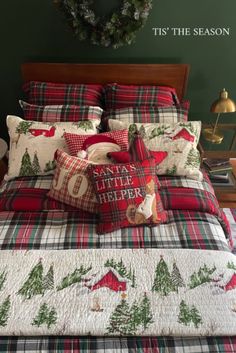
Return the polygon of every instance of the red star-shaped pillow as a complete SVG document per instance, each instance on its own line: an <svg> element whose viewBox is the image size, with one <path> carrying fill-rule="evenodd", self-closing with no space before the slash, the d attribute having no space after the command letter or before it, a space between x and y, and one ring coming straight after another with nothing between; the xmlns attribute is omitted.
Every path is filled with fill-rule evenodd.
<svg viewBox="0 0 236 353"><path fill-rule="evenodd" d="M156 164L160 164L166 157L168 153L164 151L152 151L146 148L145 144L140 134L136 134L130 146L128 151L118 151L110 152L106 155L115 161L115 162L120 163L127 163L137 161L142 161L146 159L153 158L155 159Z"/></svg>

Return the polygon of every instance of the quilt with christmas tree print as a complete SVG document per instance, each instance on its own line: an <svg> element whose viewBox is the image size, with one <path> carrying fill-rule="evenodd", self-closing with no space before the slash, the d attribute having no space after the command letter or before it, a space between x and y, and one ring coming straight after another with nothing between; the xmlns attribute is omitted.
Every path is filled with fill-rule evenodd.
<svg viewBox="0 0 236 353"><path fill-rule="evenodd" d="M104 250L98 249L88 250L48 251L4 251L0 259L0 335L92 335L96 336L137 335L173 335L177 336L198 335L233 335L236 331L236 260L233 254L225 252L168 249Z"/></svg>
<svg viewBox="0 0 236 353"><path fill-rule="evenodd" d="M164 249L202 249L203 254L207 250L223 251L228 257L230 240L229 230L224 213L220 210L212 188L205 175L202 182L181 177L160 177L162 201L168 211L168 223L151 228L146 226L125 228L109 234L97 236L96 231L97 216L77 210L47 199L47 194L53 178L49 176L23 177L3 183L0 193L1 210L0 215L0 244L1 254L7 253L6 250L36 250L37 258L31 262L13 295L4 291L9 285L9 268L2 266L0 281L1 285L0 298L2 321L8 324L2 327L8 333L0 335L0 351L7 353L30 353L40 351L59 353L57 352L91 353L91 349L95 352L115 353L132 352L150 353L162 351L211 353L232 353L236 351L236 334L224 336L214 333L210 335L188 334L174 335L171 330L165 336L164 332L157 331L151 334L151 324L146 324L144 318L139 325L135 324L138 333L123 334L108 332L113 325L108 318L105 335L88 334L69 336L62 330L56 331L60 314L60 305L67 298L67 291L72 294L73 288L81 286L80 278L90 279L89 274L96 274L89 261L86 266L81 263L63 271L57 271L53 261L45 262L41 251L58 254L62 249L68 259L70 249L99 249L110 251L116 248L120 256L108 256L102 266L104 275L110 266L119 279L125 274L119 286L124 289L125 284L132 291L138 277L135 268L127 266L127 262L120 255L123 250L143 248L143 249L158 248L163 250L156 258L152 273L152 280L149 286L151 297L147 291L142 291L135 304L127 291L108 291L118 297L109 319L119 304L128 308L129 318L134 318L132 312L139 316L144 307L152 307L148 304L154 294L164 302L168 298L176 298L176 291L171 290L166 296L152 290L156 274L156 266L166 264L173 283L174 274L179 272L185 287L178 287L178 293L192 290L188 285L197 278L189 279L197 271L198 276L205 278L208 272L211 279L215 279L216 270L211 274L216 264L200 263L195 271L188 271L189 275L184 277L181 266L174 258L170 260L164 253ZM183 297L178 302L178 310L174 317L178 320L180 312L187 324L179 324L182 329L198 330L193 321L198 322L198 311L203 321L202 309L192 302ZM19 313L20 302L30 316L30 329L31 334L26 336L21 331L22 320L15 335L10 333L9 324L16 307ZM94 286L88 312L95 315L104 309L104 287L95 288L96 284L91 281L87 285ZM45 300L53 293L63 293L63 299L58 306ZM36 285L39 294L28 291L36 272L41 280ZM213 283L207 282L193 289L196 293L210 287ZM226 271L236 272L233 268L232 260L226 262ZM233 294L234 290L225 291L226 296ZM110 271L106 281L114 276ZM223 293L221 298L225 298L223 289L215 288ZM15 307L13 299L14 295L18 300ZM146 332L142 331L144 325L147 325ZM142 282L146 283L146 278L142 278ZM37 301L36 310L33 306ZM225 277L222 284L227 282ZM230 300L230 307L234 306Z"/></svg>

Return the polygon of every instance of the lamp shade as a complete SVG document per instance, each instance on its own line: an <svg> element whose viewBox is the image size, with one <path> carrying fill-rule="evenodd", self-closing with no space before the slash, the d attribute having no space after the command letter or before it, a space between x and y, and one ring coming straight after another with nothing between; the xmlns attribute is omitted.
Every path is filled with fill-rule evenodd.
<svg viewBox="0 0 236 353"><path fill-rule="evenodd" d="M227 113L234 112L236 111L236 107L234 101L229 98L228 97L228 93L224 88L220 93L219 99L216 100L212 105L210 110L214 113Z"/></svg>

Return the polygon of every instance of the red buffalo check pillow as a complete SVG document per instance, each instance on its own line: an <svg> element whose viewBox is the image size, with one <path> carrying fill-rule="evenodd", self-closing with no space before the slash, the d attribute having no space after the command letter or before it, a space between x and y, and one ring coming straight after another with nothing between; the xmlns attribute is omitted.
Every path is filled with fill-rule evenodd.
<svg viewBox="0 0 236 353"><path fill-rule="evenodd" d="M92 164L85 160L75 157L69 155L65 152L61 150L57 150L55 156L57 164L52 184L48 196L56 200L81 209L89 212L96 213L98 212L98 205L94 191L89 176L88 178L87 169Z"/></svg>
<svg viewBox="0 0 236 353"><path fill-rule="evenodd" d="M157 182L155 172L155 159L149 159L144 161L125 164L107 165L91 165L88 171L90 175L99 204L100 218L100 222L97 227L97 233L100 234L111 232L121 228L145 224L154 226L167 220L167 213L164 211L160 197L157 191Z"/></svg>

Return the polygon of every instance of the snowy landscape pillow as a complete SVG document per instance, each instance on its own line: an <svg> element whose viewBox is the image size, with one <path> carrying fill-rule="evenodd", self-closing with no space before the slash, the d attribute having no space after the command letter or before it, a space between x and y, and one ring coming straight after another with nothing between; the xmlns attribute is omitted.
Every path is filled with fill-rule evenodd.
<svg viewBox="0 0 236 353"><path fill-rule="evenodd" d="M67 204L89 212L96 213L98 212L98 204L94 190L91 181L86 172L91 163L83 159L69 155L65 152L61 150L57 150L55 158L56 162L56 167L52 184L48 196Z"/></svg>
<svg viewBox="0 0 236 353"><path fill-rule="evenodd" d="M96 230L98 234L108 233L121 228L135 226L145 224L152 226L159 224L167 220L167 213L164 211L161 199L157 189L157 179L155 169L155 159L150 159L140 162L135 162L124 164L106 165L91 165L88 172L92 180L99 205L100 220Z"/></svg>
<svg viewBox="0 0 236 353"><path fill-rule="evenodd" d="M64 132L77 132L80 134L96 134L100 120L91 120L91 125L87 127L87 121L79 121L75 123L69 122L50 123L27 121L15 116L7 116L7 123L10 139L9 163L8 168L8 172L4 179L8 180L15 177L24 176L28 176L52 174L55 168L54 154L57 149L61 149L68 152L67 146L64 139Z"/></svg>
<svg viewBox="0 0 236 353"><path fill-rule="evenodd" d="M200 154L197 148L201 132L201 121L195 121L172 123L141 124L141 123L130 124L122 121L110 119L109 122L109 128L112 130L117 130L127 128L129 129L129 135L131 139L137 131L141 134L147 148L152 151L163 151L167 152L167 156L162 162L157 165L157 175L172 175L185 176L197 180L202 180L202 173L199 169L201 163Z"/></svg>

